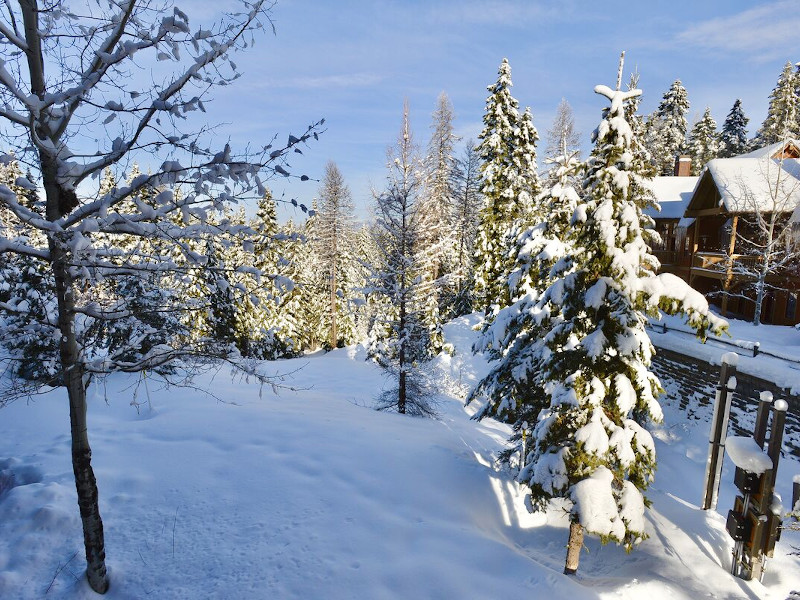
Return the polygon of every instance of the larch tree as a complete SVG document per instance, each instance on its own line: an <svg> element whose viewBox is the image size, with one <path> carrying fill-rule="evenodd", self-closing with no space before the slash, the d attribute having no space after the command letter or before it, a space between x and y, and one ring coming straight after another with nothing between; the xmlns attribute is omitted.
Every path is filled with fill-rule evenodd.
<svg viewBox="0 0 800 600"><path fill-rule="evenodd" d="M702 118L697 121L690 131L687 150L692 159L692 175L699 175L709 161L717 157L719 153L719 135L717 131L717 122L713 119L709 106L704 111Z"/></svg>
<svg viewBox="0 0 800 600"><path fill-rule="evenodd" d="M564 147L566 147L568 153L571 154L579 155L580 140L580 133L576 130L572 108L566 99L562 98L556 110L556 114L552 124L548 130L546 136L547 143L546 148L546 157L553 159L564 155Z"/></svg>
<svg viewBox="0 0 800 600"><path fill-rule="evenodd" d="M758 148L782 141L787 138L800 138L800 96L798 90L800 77L791 62L787 61L770 96L770 100L767 115L754 140L754 146Z"/></svg>
<svg viewBox="0 0 800 600"><path fill-rule="evenodd" d="M651 155L654 164L659 174L664 175L673 175L676 156L684 151L688 126L687 116L690 105L687 93L680 80L676 80L665 93L657 109L646 122L646 140L645 144Z"/></svg>
<svg viewBox="0 0 800 600"><path fill-rule="evenodd" d="M720 145L719 158L726 158L741 155L748 151L749 143L747 132L747 125L749 120L745 115L742 106L741 100L737 99L728 114L723 125L720 137Z"/></svg>
<svg viewBox="0 0 800 600"><path fill-rule="evenodd" d="M686 312L691 325L701 333L714 326L718 331L724 324L710 313L705 299L680 279L670 274L654 275L658 264L650 253L643 235L645 198L636 197L645 188L646 153L640 151L625 113L625 103L642 92L636 89L621 92L622 60L615 90L600 84L594 91L609 101L593 137L596 144L588 161L579 201L570 219L571 232L566 240L568 251L549 269L549 284L529 312L537 318L537 350L525 363L534 367L530 404L531 414L536 414L531 443L517 479L531 488L530 505L533 510L545 509L553 498L561 498L569 508L571 521L565 573L576 572L584 531L599 536L602 542L615 541L630 549L644 537L645 490L652 479L656 463L654 444L646 425L663 417L657 399L661 389L658 379L648 368L654 351L645 328L648 315L658 315L658 308L671 313Z"/></svg>
<svg viewBox="0 0 800 600"><path fill-rule="evenodd" d="M484 127L479 137L478 152L481 158L481 190L484 200L478 232L475 259L476 293L486 314L490 313L492 306L505 307L509 301L506 281L512 267L509 251L513 243L514 228L523 216L537 184L531 180L536 177L535 141L538 137L529 118L523 119L518 112L518 102L511 94L511 66L504 58L499 68L497 81L486 89L490 90L483 119Z"/></svg>
<svg viewBox="0 0 800 600"><path fill-rule="evenodd" d="M453 120L454 116L452 104L446 93L442 92L438 98L431 124L431 136L424 162L426 176L425 189L421 210L428 238L425 242L429 252L431 269L428 275L432 283L432 291L427 300L427 320L431 328L431 341L437 349L443 344L442 325L442 313L448 313L452 298L452 276L455 246L454 225L455 196L454 183L455 163L454 148L458 139L454 132Z"/></svg>
<svg viewBox="0 0 800 600"><path fill-rule="evenodd" d="M428 236L422 210L424 172L410 128L407 102L404 106L402 129L396 145L388 154L388 172L386 189L376 196L376 240L379 256L370 280L371 292L383 300L381 306L385 311L376 318L380 334L371 350L372 356L396 384L382 394L378 401L378 408L418 416L429 416L435 414L426 378L418 364L430 357L429 329L426 322L426 295L431 293L432 283L424 275L430 268L429 254L424 244Z"/></svg>
<svg viewBox="0 0 800 600"><path fill-rule="evenodd" d="M15 380L3 393L4 402L47 383L65 388L69 401L73 467L84 537L88 584L99 594L108 590L103 526L99 511L97 483L92 469L87 420L87 389L94 380L115 372L139 372L198 355L215 355L248 369L236 356L210 344L207 338L180 337L140 352L135 339L116 347L100 348L92 334L107 321L136 320L136 307L126 305L124 296L107 299L94 292L111 280L140 272L176 272L182 269L170 256L123 256L113 244L95 244L94 239L121 235L163 240L182 253L188 265L211 265L202 248L191 248L188 241L225 230L226 225L207 222L208 211L254 191L263 194L263 182L275 174L289 176L286 154L316 135L315 125L283 144L271 144L253 151L237 152L227 144L218 146L202 125L193 131L188 113L204 109L203 101L211 87L230 84L239 76L232 54L249 45L254 32L270 24L269 2L241 2L241 10L206 28L191 28L188 16L177 7L165 13L162 7L146 0L84 5L78 14L59 1L43 6L36 0L4 3L0 31L6 49L0 69L0 116L3 120L3 144L30 168L44 192L43 202L31 208L12 188L0 188L0 204L13 214L32 240L37 233L47 240L42 247L19 238L0 237L0 253L34 259L52 285L45 311L26 330L57 341L58 351L53 359L58 379L33 381L24 389ZM138 156L161 156L163 161L147 173L102 195L81 199L78 195L90 179L100 177L105 167L131 163ZM166 294L158 295L161 312L200 310L209 303ZM134 202L132 211L124 208L127 202L145 189L159 190L151 202ZM150 81L149 70L158 62L162 83L138 86L137 81ZM18 315L30 309L9 301L2 310ZM16 297L27 292L20 286L14 287Z"/></svg>
<svg viewBox="0 0 800 600"><path fill-rule="evenodd" d="M473 140L467 140L462 155L457 159L454 172L455 188L453 219L453 228L455 240L452 277L455 281L451 311L446 315L450 318L470 313L474 310L474 260L477 232L483 200L481 193L480 160Z"/></svg>
<svg viewBox="0 0 800 600"><path fill-rule="evenodd" d="M351 293L345 277L352 247L354 235L354 207L350 191L341 173L335 163L331 161L326 165L326 172L319 191L318 233L316 239L316 250L327 280L328 306L326 313L329 329L328 342L333 349L340 344L352 341L353 329L354 325L348 311L348 301ZM341 320L347 321L344 325Z"/></svg>

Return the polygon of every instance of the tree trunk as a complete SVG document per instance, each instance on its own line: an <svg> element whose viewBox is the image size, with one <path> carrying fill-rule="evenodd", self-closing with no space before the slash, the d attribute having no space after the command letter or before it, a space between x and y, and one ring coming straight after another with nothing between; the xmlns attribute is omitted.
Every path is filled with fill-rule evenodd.
<svg viewBox="0 0 800 600"><path fill-rule="evenodd" d="M91 450L88 437L86 390L79 348L75 335L75 320L73 283L66 264L68 259L67 253L57 240L50 238L50 247L58 307L58 322L61 333L60 354L63 382L69 397L73 468L84 537L88 582L95 592L102 594L108 590L109 584L106 571L103 526L99 510L98 491L91 463Z"/></svg>
<svg viewBox="0 0 800 600"><path fill-rule="evenodd" d="M68 267L70 256L62 242L51 235L48 240L58 308L58 325L61 333L60 356L62 371L62 384L67 390L70 409L71 442L73 469L84 536L88 583L95 592L102 594L108 590L109 584L105 562L105 554L103 524L100 516L96 481L91 464L91 450L88 437L85 375L75 332L75 312L74 283ZM47 218L53 222L62 215L61 200L64 191L56 182L56 161L42 155L42 167L43 181L47 197Z"/></svg>
<svg viewBox="0 0 800 600"><path fill-rule="evenodd" d="M584 534L582 526L576 522L571 522L570 527L565 566L564 570L564 574L572 575L576 573L578 569Z"/></svg>
<svg viewBox="0 0 800 600"><path fill-rule="evenodd" d="M336 258L334 256L334 265L331 272L330 285L330 304L331 324L329 338L329 343L332 348L336 348L338 340L337 323L336 319L337 315L336 296L336 289L337 285L336 278L336 269L335 262Z"/></svg>
<svg viewBox="0 0 800 600"><path fill-rule="evenodd" d="M101 594L106 592L109 586L106 569L103 528L99 512L97 485L91 466L91 450L89 445L86 416L86 390L79 346L76 340L74 286L69 270L70 254L56 234L51 233L47 236L58 307L58 326L61 334L60 353L63 386L67 389L70 407L73 468L84 535L88 581L93 590ZM38 17L40 12L37 0L20 0L20 6L28 49L26 53L32 93L41 99L46 98L46 87ZM51 222L59 219L77 206L77 197L74 190L63 187L58 181L58 163L51 151L40 148L39 155L46 198L46 218ZM36 136L50 141L55 148L60 148L62 143L52 132L46 114L34 122Z"/></svg>
<svg viewBox="0 0 800 600"><path fill-rule="evenodd" d="M757 289L754 314L752 325L756 326L760 325L761 321L762 305L764 300L765 292L765 283L759 278L756 285Z"/></svg>
<svg viewBox="0 0 800 600"><path fill-rule="evenodd" d="M401 337L398 355L399 372L398 391L398 412L405 415L406 409L406 341L407 337L406 326L406 303L403 297L400 301L399 320L399 330Z"/></svg>

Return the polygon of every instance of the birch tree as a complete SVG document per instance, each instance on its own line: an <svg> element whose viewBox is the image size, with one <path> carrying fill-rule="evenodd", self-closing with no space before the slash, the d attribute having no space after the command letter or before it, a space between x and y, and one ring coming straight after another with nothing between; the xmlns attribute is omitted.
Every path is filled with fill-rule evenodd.
<svg viewBox="0 0 800 600"><path fill-rule="evenodd" d="M792 214L800 204L800 179L786 163L787 159L782 156L778 158L766 158L759 161L758 172L747 178L740 176L734 184L739 189L741 214L734 218L738 220L736 228L729 233L735 236L734 255L727 256L732 276L742 284L732 294L755 302L753 325L760 325L765 296L772 291L785 291L787 287L785 276L797 269L800 262L800 244L793 231ZM728 254L730 250L729 244L724 250Z"/></svg>
<svg viewBox="0 0 800 600"><path fill-rule="evenodd" d="M239 363L235 349L212 344L208 338L179 337L140 352L141 338L134 337L118 347L98 348L91 333L98 323L136 319L136 308L128 305L125 297L104 298L96 293L100 283L137 273L181 272L173 257L133 251L124 255L112 241L121 235L163 240L183 256L187 265L208 266L208 257L189 241L225 230L242 239L248 230L207 222L207 212L248 194L264 195L264 181L275 174L290 176L286 154L318 134L314 125L298 136L290 135L288 141L239 152L214 140L207 126L190 127L187 115L203 110L208 91L218 85L229 85L240 76L232 54L252 44L255 31L271 26L268 1L241 2L241 10L206 28L190 26L189 17L176 6L165 12L160 4L137 0L70 6L60 0L41 6L37 0L4 3L0 26L4 51L0 71L0 108L4 146L31 170L43 189L43 202L31 208L9 186L0 187L0 203L25 231L45 237L42 246L19 237L0 237L0 253L34 259L52 284L45 311L25 328L57 342L56 379L30 382L33 388L46 383L64 387L69 399L73 466L84 536L88 583L99 594L108 590L103 526L98 506L98 489L92 468L86 416L86 390L94 379L119 371L136 372L197 355L214 355ZM160 157L152 171L101 195L78 197L108 167L124 165L144 157ZM200 310L207 301L157 294L160 311ZM19 301L25 290L18 286L1 309L11 316L24 316L31 308ZM136 81L150 81L150 71L157 63L162 84L138 86ZM160 190L150 204L134 199L144 189ZM7 401L22 390L14 381L3 397ZM35 188L29 179L20 177L20 188Z"/></svg>

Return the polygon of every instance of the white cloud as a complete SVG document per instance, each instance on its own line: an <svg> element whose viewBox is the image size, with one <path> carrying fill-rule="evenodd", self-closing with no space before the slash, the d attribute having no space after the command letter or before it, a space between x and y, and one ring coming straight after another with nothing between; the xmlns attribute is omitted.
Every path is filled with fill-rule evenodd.
<svg viewBox="0 0 800 600"><path fill-rule="evenodd" d="M782 0L746 10L737 14L708 20L691 26L676 36L676 42L688 45L727 52L748 53L755 60L765 60L786 57L794 50L797 33L800 29L800 14L796 0Z"/></svg>

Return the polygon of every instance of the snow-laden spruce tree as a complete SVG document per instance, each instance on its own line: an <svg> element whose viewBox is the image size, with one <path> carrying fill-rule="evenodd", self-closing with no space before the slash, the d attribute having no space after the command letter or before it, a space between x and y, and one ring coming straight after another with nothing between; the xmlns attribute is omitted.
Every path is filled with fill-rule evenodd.
<svg viewBox="0 0 800 600"><path fill-rule="evenodd" d="M649 118L646 124L646 140L645 144L651 156L658 173L662 175L673 175L676 156L684 150L688 125L687 116L690 105L687 92L680 80L676 80L665 93L657 109Z"/></svg>
<svg viewBox="0 0 800 600"><path fill-rule="evenodd" d="M545 509L551 500L559 497L569 507L571 523L565 573L576 572L584 531L631 548L646 536L644 514L646 502L643 492L653 478L656 460L652 437L645 427L650 421L661 421L662 413L656 398L661 390L657 377L648 370L653 350L645 328L647 316L657 314L658 307L670 313L685 312L691 325L701 333L724 325L709 312L705 299L677 277L669 274L654 275L658 264L643 239L643 199L636 196L646 188L641 180L648 167L625 117L625 102L641 93L638 89L621 92L622 61L615 90L599 84L594 91L610 101L593 136L596 145L589 159L580 200L570 220L572 233L567 240L569 251L551 270L552 281L529 312L537 315L539 347L528 363L536 365L530 402L534 411L543 406L536 419L531 447L518 480L530 487L532 509Z"/></svg>
<svg viewBox="0 0 800 600"><path fill-rule="evenodd" d="M737 99L728 114L723 125L720 137L720 146L719 157L724 158L736 156L746 153L748 150L749 143L747 135L747 125L749 120L745 115L742 106L741 100Z"/></svg>
<svg viewBox="0 0 800 600"><path fill-rule="evenodd" d="M692 159L692 175L699 175L709 161L717 157L719 153L719 135L717 132L717 125L711 114L710 108L706 107L702 118L695 123L690 132L687 146L687 150Z"/></svg>
<svg viewBox="0 0 800 600"><path fill-rule="evenodd" d="M540 191L536 169L536 141L538 137L528 111L524 118L519 115L517 100L511 94L511 68L506 58L499 67L497 82L487 88L491 92L487 100L483 119L484 127L479 137L478 152L481 158L482 194L484 198L475 257L476 288L475 292L487 314L493 305L505 306L509 303L507 279L513 265L509 251L513 244L512 232L534 196Z"/></svg>
<svg viewBox="0 0 800 600"><path fill-rule="evenodd" d="M318 230L314 250L318 255L327 281L328 306L325 312L325 320L329 327L328 344L333 348L352 341L354 326L353 318L348 308L348 303L351 293L350 286L345 277L347 272L346 264L351 261L351 253L354 234L354 207L349 189L335 162L331 161L326 166L326 172L319 191L320 206L317 215Z"/></svg>
<svg viewBox="0 0 800 600"><path fill-rule="evenodd" d="M370 279L371 293L381 299L379 306L384 311L376 317L377 338L369 353L386 371L388 375L396 384L382 394L378 401L378 409L420 416L431 416L434 411L426 379L418 364L430 358L429 326L426 322L426 296L432 292L432 282L425 275L430 269L430 254L425 245L428 234L422 210L424 171L409 126L407 102L404 107L402 128L396 146L388 151L388 171L386 189L375 197L376 228L375 232L379 258Z"/></svg>
<svg viewBox="0 0 800 600"><path fill-rule="evenodd" d="M787 61L770 96L770 100L767 115L754 140L754 147L758 148L772 144L788 138L800 138L800 95L797 90L800 86L799 76L791 62Z"/></svg>
<svg viewBox="0 0 800 600"><path fill-rule="evenodd" d="M312 210L302 227L302 240L293 246L292 259L298 270L298 285L300 293L299 301L304 318L303 333L303 348L315 350L328 344L330 329L324 317L329 306L329 282L326 276L319 253L309 250L316 247L321 232L319 223L318 202L316 198L312 201Z"/></svg>
<svg viewBox="0 0 800 600"><path fill-rule="evenodd" d="M540 222L527 228L517 239L515 266L509 278L509 293L513 300L512 304L500 310L492 322L483 330L473 350L487 353L494 366L467 396L467 403L483 398L486 402L476 415L478 419L488 416L512 423L515 431L512 442L518 443L526 423L533 424L544 406L540 406L541 393L536 388L543 350L542 321L546 314L537 307L541 296L556 276L562 276L572 265L570 240L571 220L580 197L574 186L583 166L577 159L576 153L568 151L566 138L561 139L563 154L547 161L552 165L547 178L551 183L536 200L541 209ZM516 445L505 454L509 455L517 451Z"/></svg>
<svg viewBox="0 0 800 600"><path fill-rule="evenodd" d="M15 338L33 334L58 343L54 367L58 377L34 381L26 388L4 377L3 401L47 384L65 387L69 400L73 466L84 537L89 585L100 594L108 589L103 528L88 436L86 394L93 380L118 371L139 372L192 356L216 356L241 364L234 346L221 347L208 337L180 336L142 352L141 338L128 339L115 346L103 347L94 333L109 321L127 321L134 327L139 310L121 295L105 296L110 281L141 273L178 274L185 269L168 254L153 255L135 250L122 251L111 240L121 236L163 240L190 265L212 271L201 238L231 230L225 223L208 222L209 208L220 208L240 196L264 192L263 181L277 173L288 177L287 153L316 134L314 126L283 144L269 144L254 151L237 152L228 145L217 145L204 124L191 125L191 112L204 110L204 100L211 87L231 84L239 75L232 54L250 45L254 32L270 24L268 1L241 2L241 10L208 27L193 27L184 11L141 0L82 5L79 10L58 0L42 6L37 0L20 0L19 4L5 3L0 23L4 47L0 76L0 116L3 120L2 145L30 169L43 190L43 199L32 207L9 186L0 186L0 203L27 235L0 238L0 253L34 259L52 286L25 330L11 330ZM101 195L80 198L107 166L114 168L120 182L122 165L157 159L146 173ZM183 313L208 308L209 300L152 292L159 311ZM18 301L29 294L30 286L16 285L1 310L15 316L30 314L32 306ZM158 190L150 202L135 201L143 190ZM34 189L33 181L20 177L19 188ZM151 69L158 63L158 84L152 84ZM34 242L37 234L47 239L44 246Z"/></svg>

